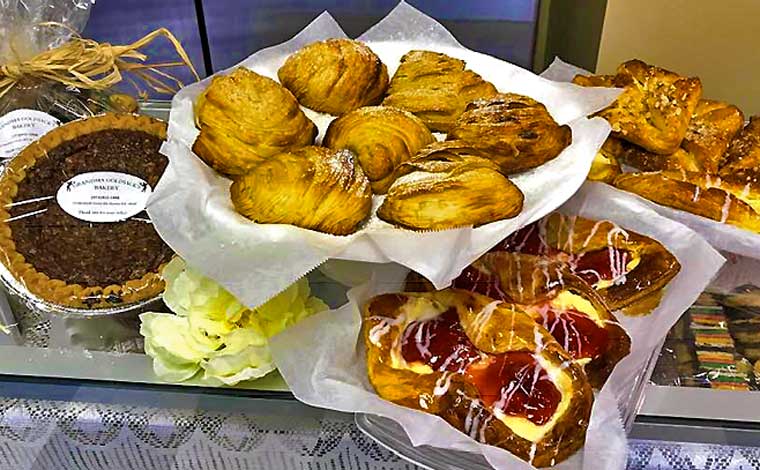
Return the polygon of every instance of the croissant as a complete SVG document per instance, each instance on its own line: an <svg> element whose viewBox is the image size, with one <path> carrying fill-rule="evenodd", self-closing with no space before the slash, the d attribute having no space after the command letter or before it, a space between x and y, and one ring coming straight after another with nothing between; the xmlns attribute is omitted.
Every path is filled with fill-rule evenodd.
<svg viewBox="0 0 760 470"><path fill-rule="evenodd" d="M609 121L612 127L613 135L638 145L649 151L659 154L668 155L674 153L679 147L686 134L691 117L701 96L702 86L699 78L686 78L670 71L649 65L639 60L631 60L620 65L615 76L586 77L581 75L575 77L572 82L584 86L624 87L624 91L614 103L596 114Z"/></svg>
<svg viewBox="0 0 760 470"><path fill-rule="evenodd" d="M742 186L701 174L670 171L637 173L622 174L612 183L620 189L634 193L658 204L685 211L723 223L734 225L747 230L760 233L760 192L749 184Z"/></svg>
<svg viewBox="0 0 760 470"><path fill-rule="evenodd" d="M363 106L379 104L387 89L389 80L387 68L369 47L358 41L347 39L330 39L309 44L290 56L278 71L278 76L281 83L294 94L301 104L316 111L337 115L345 113Z"/></svg>
<svg viewBox="0 0 760 470"><path fill-rule="evenodd" d="M385 194L393 181L395 169L402 163L408 160L422 148L435 141L433 135L420 119L408 112L390 107L362 107L331 121L322 144L332 149L347 149L354 153L368 178L375 194Z"/></svg>
<svg viewBox="0 0 760 470"><path fill-rule="evenodd" d="M304 114L291 93L273 80L241 67L228 75L215 77L196 103L196 121L201 131L193 147L193 151L210 166L219 172L229 176L245 174L256 165L281 152L312 144L317 134L317 128Z"/></svg>
<svg viewBox="0 0 760 470"><path fill-rule="evenodd" d="M232 203L239 213L255 222L265 224L289 224L335 235L347 235L356 231L371 212L371 192L369 183L360 166L355 164L352 154L346 151L334 151L321 147L309 146L289 152L281 153L257 166L250 172L234 179L230 189Z"/></svg>
<svg viewBox="0 0 760 470"><path fill-rule="evenodd" d="M501 447L538 467L550 466L565 460L583 446L593 401L592 391L584 372L549 334L518 306L465 291L451 289L439 292L387 294L372 298L363 308L363 336L367 351L367 369L370 382L381 397L398 404L440 416L450 424L479 442Z"/></svg>
<svg viewBox="0 0 760 470"><path fill-rule="evenodd" d="M512 174L539 166L556 157L571 143L572 135L570 127L566 125L561 126L556 123L543 104L525 96L504 92L493 97L474 101L467 106L465 111L457 120L448 134L448 140L462 140L470 143L473 147L484 150L498 165L504 174Z"/></svg>
<svg viewBox="0 0 760 470"><path fill-rule="evenodd" d="M520 253L495 252L484 254L451 283L453 287L479 293L495 299L516 303L537 322L542 325L585 371L593 387L600 389L608 378L616 364L630 352L630 339L608 308L600 295L581 278L573 274L567 265L562 262Z"/></svg>
<svg viewBox="0 0 760 470"><path fill-rule="evenodd" d="M760 185L760 116L752 116L748 125L737 134L735 138L731 141L720 168L719 173L720 177L726 180L742 185L756 186Z"/></svg>
<svg viewBox="0 0 760 470"><path fill-rule="evenodd" d="M664 289L680 270L680 263L668 250L655 240L623 228L609 221L598 221L575 216L567 216L557 213L553 213L538 221L512 234L493 248L494 252L504 251L545 257L566 264L571 273L579 277L595 288L609 308L613 311L634 316L650 314L657 306L663 294Z"/></svg>
<svg viewBox="0 0 760 470"><path fill-rule="evenodd" d="M499 172L498 167L477 150L469 148L461 142L450 141L432 144L421 151L416 158L401 165L397 171L398 178L394 181L377 213L380 219L399 226L415 230L441 230L465 226L477 226L516 216L522 209L524 197L519 188Z"/></svg>
<svg viewBox="0 0 760 470"><path fill-rule="evenodd" d="M448 132L469 103L478 99L488 98L497 94L496 88L490 83L482 79L477 73L465 69L465 62L440 53L416 50L409 52L402 57L398 68L391 81L387 96L383 102L384 106L391 106L404 109L418 116L433 131Z"/></svg>

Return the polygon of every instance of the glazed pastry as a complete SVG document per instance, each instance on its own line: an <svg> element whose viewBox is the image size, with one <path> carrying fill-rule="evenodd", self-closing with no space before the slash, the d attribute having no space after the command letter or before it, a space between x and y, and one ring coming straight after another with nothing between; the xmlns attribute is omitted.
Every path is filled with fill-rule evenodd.
<svg viewBox="0 0 760 470"><path fill-rule="evenodd" d="M245 174L258 164L279 153L312 144L317 134L317 128L304 114L292 94L275 81L241 67L228 75L214 77L211 83L196 103L196 120L200 133L193 147L193 151L210 166L224 175L232 176Z"/></svg>
<svg viewBox="0 0 760 470"><path fill-rule="evenodd" d="M606 304L612 311L634 316L650 314L660 302L664 289L680 270L680 265L676 258L656 240L625 229L609 221L597 221L575 216L567 216L557 213L552 214L516 232L494 247L492 252L504 251L541 256L565 263L571 272L583 279L597 290Z"/></svg>
<svg viewBox="0 0 760 470"><path fill-rule="evenodd" d="M496 87L484 80L476 73L465 69L465 62L440 53L419 50L409 52L402 57L399 67L391 80L388 95L382 104L404 109L418 116L432 131L449 132L457 119L465 110L468 104L476 100L494 97L497 93Z"/></svg>
<svg viewBox="0 0 760 470"><path fill-rule="evenodd" d="M609 183L613 181L616 176L622 173L618 155L619 155L618 145L621 145L619 139L609 137L595 156L587 179L593 181L597 181Z"/></svg>
<svg viewBox="0 0 760 470"><path fill-rule="evenodd" d="M612 183L620 189L634 193L659 204L739 227L760 234L760 199L757 192L748 185L741 187L704 174L669 171L669 172L631 173L621 175Z"/></svg>
<svg viewBox="0 0 760 470"><path fill-rule="evenodd" d="M368 178L375 194L385 194L393 181L395 169L402 163L408 160L422 148L436 141L433 135L420 119L408 112L390 107L363 107L342 116L332 121L323 140L323 145L335 150L346 149L354 153Z"/></svg>
<svg viewBox="0 0 760 470"><path fill-rule="evenodd" d="M256 167L248 174L235 178L230 189L232 202L239 213L255 222L265 224L289 224L335 235L347 235L356 231L369 215L371 210L371 192L369 183L360 166L356 164L352 154L347 151L335 151L322 147L309 146L289 152L279 154Z"/></svg>
<svg viewBox="0 0 760 470"><path fill-rule="evenodd" d="M398 176L389 189L385 199L377 212L379 218L392 224L414 230L441 230L467 226L477 226L516 216L522 209L524 197L519 188L499 172L499 168L482 153L456 141L433 143L421 151L415 159L400 166L397 172Z"/></svg>
<svg viewBox="0 0 760 470"><path fill-rule="evenodd" d="M662 155L650 152L636 145L625 142L621 143L618 156L621 162L643 171L676 170L683 170L689 172L701 172L711 174L717 174L730 141L743 125L743 116L740 110L734 106L711 100L700 100L688 127L686 135L679 148L671 155Z"/></svg>
<svg viewBox="0 0 760 470"><path fill-rule="evenodd" d="M701 96L702 88L700 80L696 78L686 78L672 72L646 64L639 60L631 60L620 65L615 76L589 77L579 75L574 78L573 83L584 86L612 86L624 88L623 92L614 103L596 114L609 121L612 127L613 135L633 143L647 150L658 154L669 155L677 150L686 134L689 123Z"/></svg>
<svg viewBox="0 0 760 470"><path fill-rule="evenodd" d="M465 291L450 289L441 292L386 294L372 298L363 308L363 335L367 350L367 366L370 383L381 397L398 404L440 416L450 424L479 442L501 447L538 467L550 466L565 460L583 446L593 400L591 388L583 371L561 347L550 334L517 306Z"/></svg>
<svg viewBox="0 0 760 470"><path fill-rule="evenodd" d="M329 39L310 44L290 56L278 71L278 77L283 86L290 90L303 105L316 111L337 115L345 113L364 106L379 104L387 89L389 80L387 69L376 54L367 46L359 41L347 39Z"/></svg>
<svg viewBox="0 0 760 470"><path fill-rule="evenodd" d="M630 339L597 292L581 278L571 273L570 269L563 263L535 256L518 253L497 252L484 255L470 266L453 282L452 287L479 293L495 299L516 303L538 323L542 325L573 358L574 362L583 367L593 387L600 389L608 378L616 364L630 352Z"/></svg>
<svg viewBox="0 0 760 470"><path fill-rule="evenodd" d="M463 114L458 118L448 135L448 140L464 140L474 147L485 151L500 168L505 175L521 172L541 165L555 158L571 143L572 135L570 127L566 125L561 126L556 123L544 105L526 96L509 93L505 93L470 103Z"/></svg>
<svg viewBox="0 0 760 470"><path fill-rule="evenodd" d="M719 172L719 175L724 179L742 185L760 186L760 116L752 116L747 126L739 132L731 142Z"/></svg>
<svg viewBox="0 0 760 470"><path fill-rule="evenodd" d="M704 99L699 101L692 118L681 146L684 150L692 154L699 164L699 168L704 172L710 174L716 174L722 165L725 154L731 141L744 125L744 115L738 107L718 101Z"/></svg>
<svg viewBox="0 0 760 470"><path fill-rule="evenodd" d="M158 152L166 137L166 123L149 117L126 114L105 114L71 122L52 130L23 150L8 163L0 178L0 259L15 280L40 301L59 307L82 309L111 309L156 299L165 287L159 273L174 253L161 239L146 213L140 212L119 220L93 222L88 216L98 208L105 213L111 207L89 205L97 199L111 198L115 193L107 187L120 184L107 178L143 184L141 192L156 187L169 160ZM81 209L73 213L57 195L75 185L83 185L94 177L106 179L107 183L90 194L80 195ZM125 192L123 196L139 207L133 193ZM95 173L117 172L109 176Z"/></svg>

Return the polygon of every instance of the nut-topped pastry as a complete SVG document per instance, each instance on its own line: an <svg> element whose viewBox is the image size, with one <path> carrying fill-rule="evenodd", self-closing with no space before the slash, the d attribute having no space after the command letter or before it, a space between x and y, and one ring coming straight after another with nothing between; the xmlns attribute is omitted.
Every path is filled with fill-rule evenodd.
<svg viewBox="0 0 760 470"><path fill-rule="evenodd" d="M746 186L748 194L753 187L756 191L760 191L760 116L752 116L748 125L739 132L731 142L723 160L719 173L720 177L740 185Z"/></svg>
<svg viewBox="0 0 760 470"><path fill-rule="evenodd" d="M526 96L510 93L503 93L490 98L477 100L469 104L464 112L457 120L448 135L448 140L464 140L474 147L485 151L500 168L504 174L511 174L539 166L556 157L571 143L572 135L570 127L566 125L561 126L556 123L543 104Z"/></svg>
<svg viewBox="0 0 760 470"><path fill-rule="evenodd" d="M497 94L496 88L473 71L465 69L465 62L440 53L416 50L408 52L401 58L401 62L391 81L387 96L383 102L384 105L404 109L418 116L432 131L448 132L456 120L465 110L468 104L478 99L488 98Z"/></svg>
<svg viewBox="0 0 760 470"><path fill-rule="evenodd" d="M702 171L709 174L716 174L723 163L724 157L731 141L744 126L744 115L738 107L718 101L702 99L698 103L681 146L685 150L692 154L698 162Z"/></svg>
<svg viewBox="0 0 760 470"><path fill-rule="evenodd" d="M437 292L385 294L370 299L363 307L363 336L367 351L367 367L370 383L382 398L404 406L440 416L450 424L479 442L501 447L538 467L550 466L565 460L583 446L593 401L593 394L583 370L543 327L517 305L462 290L450 289Z"/></svg>
<svg viewBox="0 0 760 470"><path fill-rule="evenodd" d="M590 76L577 75L572 82L584 86L620 87L625 89L614 103L597 114L610 122L614 135L638 145L654 153L667 155L675 152L679 147L686 134L689 123L702 93L702 86L699 78L687 78L661 68L649 65L639 60L631 60L620 65L615 76Z"/></svg>
<svg viewBox="0 0 760 470"><path fill-rule="evenodd" d="M425 148L412 160L401 165L397 171L397 178L390 187L384 201L377 212L378 218L395 225L415 230L441 230L469 226L477 226L516 216L522 210L524 197L519 188L500 172L498 167L483 153L459 141L436 142Z"/></svg>
<svg viewBox="0 0 760 470"><path fill-rule="evenodd" d="M290 56L278 71L278 77L283 86L290 90L301 104L316 111L339 115L364 106L379 104L387 89L389 80L387 69L376 54L366 45L356 40L344 39L330 39L310 44Z"/></svg>
<svg viewBox="0 0 760 470"><path fill-rule="evenodd" d="M234 179L230 189L232 202L239 213L255 222L265 224L289 224L335 235L347 235L354 232L369 215L371 208L371 191L369 181L351 153L345 150L335 151L323 147L310 146L279 154L257 166L250 172Z"/></svg>
<svg viewBox="0 0 760 470"><path fill-rule="evenodd" d="M206 90L199 97L195 106L196 120L200 133L192 150L209 165L220 173L229 176L245 174L258 164L279 153L312 144L317 134L317 128L305 115L291 93L275 81L245 68L240 67L228 75L215 76Z"/></svg>
<svg viewBox="0 0 760 470"><path fill-rule="evenodd" d="M359 108L332 121L323 140L323 145L335 150L346 149L354 153L368 178L375 194L385 194L393 181L396 168L416 154L420 149L434 142L435 138L422 121L411 113L391 107L378 106Z"/></svg>
<svg viewBox="0 0 760 470"><path fill-rule="evenodd" d="M51 304L70 308L91 309L119 307L154 298L165 286L158 273L163 264L170 260L173 254L154 229L144 210L148 196L169 162L158 150L166 136L166 125L154 118L109 114L69 123L53 130L29 146L11 161L0 179L0 259L13 277L33 295Z"/></svg>

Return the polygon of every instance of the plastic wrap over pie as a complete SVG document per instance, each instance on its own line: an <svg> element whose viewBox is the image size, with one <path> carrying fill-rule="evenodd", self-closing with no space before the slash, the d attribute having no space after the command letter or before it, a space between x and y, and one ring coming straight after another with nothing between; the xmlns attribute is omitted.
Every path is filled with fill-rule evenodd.
<svg viewBox="0 0 760 470"><path fill-rule="evenodd" d="M537 222L517 231L491 250L495 252L502 251L540 256L561 262L574 274L584 280L598 292L610 310L628 315L645 315L651 313L659 303L664 289L680 270L680 265L677 259L657 241L619 226L609 221L599 221L553 213Z"/></svg>
<svg viewBox="0 0 760 470"><path fill-rule="evenodd" d="M372 298L363 307L363 335L367 350L367 366L370 382L381 397L398 404L437 415L476 441L504 448L536 466L547 467L563 461L583 446L593 401L592 391L583 370L549 333L518 306L467 291L449 289L440 292L386 294Z"/></svg>

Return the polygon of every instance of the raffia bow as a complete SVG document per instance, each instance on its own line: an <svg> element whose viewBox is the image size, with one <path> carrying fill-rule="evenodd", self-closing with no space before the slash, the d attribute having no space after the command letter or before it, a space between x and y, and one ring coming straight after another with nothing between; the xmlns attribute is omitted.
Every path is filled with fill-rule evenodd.
<svg viewBox="0 0 760 470"><path fill-rule="evenodd" d="M141 80L150 88L159 93L168 94L176 92L184 85L179 79L161 69L184 66L189 68L196 80L200 80L198 75L182 45L172 33L165 28L161 28L128 45L113 45L83 38L76 33L70 40L58 47L42 52L25 62L0 65L0 99L12 89L22 77L33 77L51 80L65 85L84 89L103 90L111 87L122 81L124 72L129 72ZM171 42L181 60L176 62L158 63L144 63L149 57L139 50L159 37L164 37ZM42 23L41 26L67 27L56 23ZM135 81L128 77L142 95L144 92Z"/></svg>

